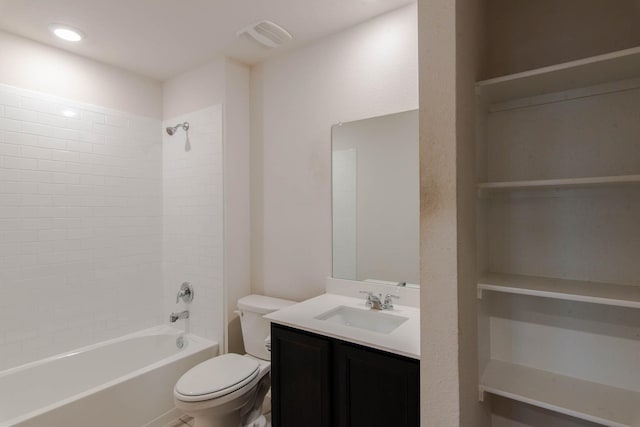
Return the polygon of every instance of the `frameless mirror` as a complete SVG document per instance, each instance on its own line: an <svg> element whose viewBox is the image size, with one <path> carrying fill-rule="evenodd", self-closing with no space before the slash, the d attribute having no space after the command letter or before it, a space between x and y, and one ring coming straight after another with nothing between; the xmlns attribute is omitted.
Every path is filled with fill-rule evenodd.
<svg viewBox="0 0 640 427"><path fill-rule="evenodd" d="M333 277L354 280L393 284L404 283L417 285L419 281L419 162L418 139L418 111L414 110L390 115L334 125L332 131Z"/></svg>

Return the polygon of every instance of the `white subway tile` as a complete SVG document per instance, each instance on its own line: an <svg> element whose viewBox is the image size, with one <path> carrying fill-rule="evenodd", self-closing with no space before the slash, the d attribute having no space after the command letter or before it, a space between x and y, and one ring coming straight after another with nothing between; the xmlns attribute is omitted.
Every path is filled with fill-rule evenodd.
<svg viewBox="0 0 640 427"><path fill-rule="evenodd" d="M8 296L4 283L20 282L33 301L31 307L21 306L31 314L22 323L6 322L0 316L0 370L14 364L78 347L96 337L109 337L155 324L162 318L157 302L161 300L162 230L162 154L160 122L19 90L0 87L0 245L0 308ZM121 303L121 294L126 291L124 283L137 283L136 292L145 297L143 302ZM9 336L18 345L15 353L4 351L8 344L6 325L23 325ZM79 111L78 117L71 119L61 115L64 108ZM187 171L190 163L181 161Z"/></svg>
<svg viewBox="0 0 640 427"><path fill-rule="evenodd" d="M66 162L61 161L45 160L38 160L37 165L38 170L42 171L59 172L66 172Z"/></svg>
<svg viewBox="0 0 640 427"><path fill-rule="evenodd" d="M92 171L92 166L90 165L79 163L75 163L67 162L65 167L67 168L65 169L68 173L79 174L90 174Z"/></svg>
<svg viewBox="0 0 640 427"><path fill-rule="evenodd" d="M35 241L38 240L38 232L31 230L16 230L12 231L7 231L2 233L1 236L4 243L14 243Z"/></svg>
<svg viewBox="0 0 640 427"><path fill-rule="evenodd" d="M52 153L52 158L53 160L62 161L77 162L79 159L79 153L71 151L53 150Z"/></svg>
<svg viewBox="0 0 640 427"><path fill-rule="evenodd" d="M68 141L66 147L67 150L72 151L87 153L91 153L93 151L92 148L92 144L78 141Z"/></svg>
<svg viewBox="0 0 640 427"><path fill-rule="evenodd" d="M41 159L52 159L52 150L48 149L29 146L21 146L21 156L30 158Z"/></svg>
<svg viewBox="0 0 640 427"><path fill-rule="evenodd" d="M15 131L19 131L30 134L47 137L54 137L55 129L54 127L37 123L25 122L18 122L21 123L21 127Z"/></svg>
<svg viewBox="0 0 640 427"><path fill-rule="evenodd" d="M104 124L105 122L105 115L89 111L82 111L80 115L83 121L87 121L93 123L100 123Z"/></svg>
<svg viewBox="0 0 640 427"><path fill-rule="evenodd" d="M16 156L20 156L21 151L21 147L19 145L3 143L0 143L0 155Z"/></svg>
<svg viewBox="0 0 640 427"><path fill-rule="evenodd" d="M106 115L105 117L105 121L107 125L126 128L129 127L129 120L125 117L120 116Z"/></svg>
<svg viewBox="0 0 640 427"><path fill-rule="evenodd" d="M104 176L98 175L80 175L79 183L83 185L105 185L105 180ZM95 173L95 169L93 167L92 169L92 173Z"/></svg>
<svg viewBox="0 0 640 427"><path fill-rule="evenodd" d="M17 95L5 92L4 90L0 89L0 104L6 106L19 107L20 105L20 101L21 99L19 95Z"/></svg>
<svg viewBox="0 0 640 427"><path fill-rule="evenodd" d="M23 145L38 145L38 137L34 135L30 135L17 132L4 131L0 130L0 142Z"/></svg>
<svg viewBox="0 0 640 427"><path fill-rule="evenodd" d="M35 170L24 170L20 172L20 180L27 182L40 182L47 183L52 182L52 173L50 172Z"/></svg>
<svg viewBox="0 0 640 427"><path fill-rule="evenodd" d="M54 127L52 136L55 138L79 140L80 138L80 132L76 130L70 129L66 129Z"/></svg>
<svg viewBox="0 0 640 427"><path fill-rule="evenodd" d="M69 119L59 114L41 113L35 113L36 120L28 120L31 121L36 121L41 124L64 128L68 128ZM27 120L26 118L22 120Z"/></svg>
<svg viewBox="0 0 640 427"><path fill-rule="evenodd" d="M36 112L20 108L10 107L5 107L5 112L4 116L10 119L21 121L25 121L36 122L37 120L37 114Z"/></svg>
<svg viewBox="0 0 640 427"><path fill-rule="evenodd" d="M21 226L23 230L32 230L45 229L52 228L53 224L53 220L50 218L26 218L21 220Z"/></svg>
<svg viewBox="0 0 640 427"><path fill-rule="evenodd" d="M64 240L66 236L66 231L63 229L48 229L44 230L39 230L37 233L37 239L42 241L45 240Z"/></svg>
<svg viewBox="0 0 640 427"><path fill-rule="evenodd" d="M37 186L37 191L39 194L58 195L62 195L67 194L67 184L61 184L41 183L33 184Z"/></svg>
<svg viewBox="0 0 640 427"><path fill-rule="evenodd" d="M7 131L16 132L20 132L22 128L22 122L8 118L0 117L0 130Z"/></svg>
<svg viewBox="0 0 640 427"><path fill-rule="evenodd" d="M24 194L22 195L21 206L51 206L53 202L52 201L52 196L46 195L42 195Z"/></svg>
<svg viewBox="0 0 640 427"><path fill-rule="evenodd" d="M0 232L7 231L12 231L21 228L22 224L22 219L16 218L11 219L0 219ZM15 249L12 246L0 245L0 257L9 254L14 253Z"/></svg>
<svg viewBox="0 0 640 427"><path fill-rule="evenodd" d="M12 157L5 156L3 159L3 168L15 169L37 170L37 160L33 159L18 157Z"/></svg>
<svg viewBox="0 0 640 427"><path fill-rule="evenodd" d="M67 173L61 173L55 172L53 173L52 174L52 182L55 183L78 184L79 183L80 175Z"/></svg>

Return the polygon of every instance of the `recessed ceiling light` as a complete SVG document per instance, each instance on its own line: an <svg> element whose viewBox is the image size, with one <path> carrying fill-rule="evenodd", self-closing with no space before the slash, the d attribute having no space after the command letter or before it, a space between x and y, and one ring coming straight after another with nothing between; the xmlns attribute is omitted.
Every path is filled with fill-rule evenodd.
<svg viewBox="0 0 640 427"><path fill-rule="evenodd" d="M65 117L69 117L71 118L77 116L77 112L76 112L72 110L66 109L68 110L63 110L62 113Z"/></svg>
<svg viewBox="0 0 640 427"><path fill-rule="evenodd" d="M66 41L75 42L82 40L84 36L80 31L71 27L64 25L57 24L53 24L49 26L49 27L54 34L58 37Z"/></svg>

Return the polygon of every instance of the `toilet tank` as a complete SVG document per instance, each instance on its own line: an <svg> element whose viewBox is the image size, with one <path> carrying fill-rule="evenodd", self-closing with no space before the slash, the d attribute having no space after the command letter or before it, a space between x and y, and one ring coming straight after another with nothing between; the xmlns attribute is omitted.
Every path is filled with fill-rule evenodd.
<svg viewBox="0 0 640 427"><path fill-rule="evenodd" d="M243 297L238 300L238 309L240 313L241 326L245 351L252 356L265 360L270 360L270 355L265 346L265 340L270 334L270 322L262 316L296 303L295 302L282 299L253 294Z"/></svg>

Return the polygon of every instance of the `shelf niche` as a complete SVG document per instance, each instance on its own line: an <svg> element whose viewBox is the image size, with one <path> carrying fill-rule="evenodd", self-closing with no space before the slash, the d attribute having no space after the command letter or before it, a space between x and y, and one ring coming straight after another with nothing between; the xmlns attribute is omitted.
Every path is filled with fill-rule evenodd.
<svg viewBox="0 0 640 427"><path fill-rule="evenodd" d="M640 284L628 284L640 276L640 264L630 255L640 253L640 186L640 149L636 139L640 131L637 117L640 112L640 47L477 82L478 102L478 271L493 271L478 277L480 361L480 398L489 393L585 420L611 426L640 427L640 383L637 373L640 352ZM498 193L537 191L544 197L519 197L483 197ZM592 278L599 281L571 280L562 277ZM566 189L586 189L590 191L554 192Z"/></svg>

